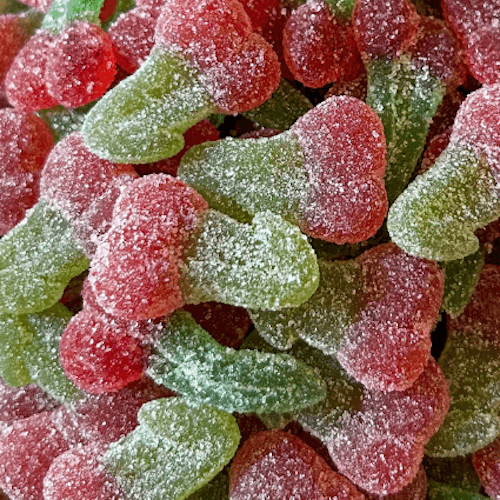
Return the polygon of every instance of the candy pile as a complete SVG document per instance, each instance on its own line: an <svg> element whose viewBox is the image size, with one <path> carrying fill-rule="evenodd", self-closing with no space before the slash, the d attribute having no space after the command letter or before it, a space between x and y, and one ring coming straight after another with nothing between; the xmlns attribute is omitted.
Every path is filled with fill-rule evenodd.
<svg viewBox="0 0 500 500"><path fill-rule="evenodd" d="M475 500L500 496L500 0L303 0L25 0L0 0L0 213L0 498L17 500Z"/></svg>

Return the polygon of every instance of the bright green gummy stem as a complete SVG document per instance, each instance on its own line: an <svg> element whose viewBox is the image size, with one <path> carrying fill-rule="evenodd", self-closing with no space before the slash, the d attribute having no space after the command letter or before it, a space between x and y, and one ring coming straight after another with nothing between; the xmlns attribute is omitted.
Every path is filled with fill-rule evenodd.
<svg viewBox="0 0 500 500"><path fill-rule="evenodd" d="M70 222L59 211L43 201L39 201L25 219L0 240L0 313L25 314L43 311L57 302L61 297L69 281L88 267L89 262L80 244L73 234Z"/></svg>
<svg viewBox="0 0 500 500"><path fill-rule="evenodd" d="M202 145L192 147L184 156L178 171L178 176L198 191L208 202L211 207L221 211L240 221L249 221L256 212L269 210L296 224L300 219L301 202L307 198L309 180L304 165L304 156L297 138L289 131L270 138L248 139L236 139L228 138L222 141L206 143Z"/></svg>
<svg viewBox="0 0 500 500"><path fill-rule="evenodd" d="M66 27L76 21L85 21L89 23L100 25L99 14L105 0L54 0L49 10L42 23L41 29L50 31L55 34L59 33Z"/></svg>
<svg viewBox="0 0 500 500"><path fill-rule="evenodd" d="M368 83L367 103L378 115L383 123L387 144L387 164L385 180L389 203L392 204L405 188L409 182L424 148L426 138L430 124L445 93L445 87L440 80L432 76L424 69L418 69L414 67L409 59L401 58L391 61L382 60L372 61L367 65Z"/></svg>
<svg viewBox="0 0 500 500"><path fill-rule="evenodd" d="M319 281L319 269L314 251L298 228L269 212L257 213L251 224L242 224L215 210L208 210L200 227L199 232L186 252L182 278L183 295L186 303L197 303L209 301L217 301L247 308L276 310L281 308L298 306L308 299L317 289Z"/></svg>
<svg viewBox="0 0 500 500"><path fill-rule="evenodd" d="M484 159L476 156L474 152L461 145L450 145L443 153L429 171L419 177L406 189L389 210L387 227L392 240L405 251L412 255L439 261L448 261L462 258L479 250L479 241L473 232L500 217L500 196L490 168Z"/></svg>
<svg viewBox="0 0 500 500"><path fill-rule="evenodd" d="M194 124L216 112L216 108L210 95L203 87L200 81L199 72L186 61L180 53L168 52L159 48L154 48L145 63L132 75L124 80L101 99L88 114L81 130L87 147L100 157L116 162L141 164L160 160L176 155L184 146L183 133Z"/></svg>

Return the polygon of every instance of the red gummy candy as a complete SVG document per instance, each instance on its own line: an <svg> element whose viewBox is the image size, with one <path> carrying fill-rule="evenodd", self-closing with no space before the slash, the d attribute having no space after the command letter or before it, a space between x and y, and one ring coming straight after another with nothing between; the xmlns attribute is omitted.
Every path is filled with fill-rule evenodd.
<svg viewBox="0 0 500 500"><path fill-rule="evenodd" d="M89 500L123 500L124 497L115 479L105 468L102 460L107 447L100 444L93 444L85 446L78 446L58 456L52 463L45 477L44 482L43 496L44 500Z"/></svg>
<svg viewBox="0 0 500 500"><path fill-rule="evenodd" d="M145 378L131 384L117 392L98 395L90 395L83 399L76 402L70 407L61 407L52 414L52 419L57 428L64 436L71 445L93 443L91 442L111 443L133 431L138 425L137 414L143 404L154 399L169 397L174 394L164 387L157 385L149 379Z"/></svg>
<svg viewBox="0 0 500 500"><path fill-rule="evenodd" d="M414 480L409 484L397 493L386 495L365 494L367 499L368 500L425 500L427 493L427 478L424 467L421 466Z"/></svg>
<svg viewBox="0 0 500 500"><path fill-rule="evenodd" d="M398 492L412 481L417 474L424 454L424 446L443 421L448 410L450 399L448 385L443 373L434 359L430 358L424 372L410 388L405 391L388 393L372 392L365 391L361 412L344 415L339 422L339 428L328 442L328 448L333 460L339 471L361 488L375 494L384 495Z"/></svg>
<svg viewBox="0 0 500 500"><path fill-rule="evenodd" d="M240 2L236 0L201 0L194 2L187 0L166 0L162 6L160 16L156 25L155 42L158 46L166 48L173 47L181 50L199 67L205 69L224 61L235 53L239 52L252 32L252 26L251 21Z"/></svg>
<svg viewBox="0 0 500 500"><path fill-rule="evenodd" d="M388 2L384 0L356 0L352 15L355 37L361 54L368 59L394 59L406 51L412 44L416 35L419 22L419 17L413 4L408 0L392 0Z"/></svg>
<svg viewBox="0 0 500 500"><path fill-rule="evenodd" d="M280 65L276 54L270 45L259 35L251 33L241 51L229 57L219 64L214 65L206 69L203 74L203 83L221 112L228 114L241 113L255 108L271 97L272 92L278 87L280 80Z"/></svg>
<svg viewBox="0 0 500 500"><path fill-rule="evenodd" d="M474 467L483 486L486 492L490 497L495 499L500 497L500 438L498 438L486 447L473 454L472 457Z"/></svg>
<svg viewBox="0 0 500 500"><path fill-rule="evenodd" d="M85 306L84 309L71 319L63 334L60 345L60 361L66 375L80 388L88 393L97 394L119 390L134 381L140 379L147 365L146 351L138 339L129 335L127 330L130 325L114 321L111 317L102 315Z"/></svg>
<svg viewBox="0 0 500 500"><path fill-rule="evenodd" d="M134 165L136 171L141 175L145 175L155 173L161 173L173 176L176 176L178 167L183 156L192 146L208 141L215 141L219 139L219 131L207 118L190 127L184 134L184 148L176 155L170 158L151 163Z"/></svg>
<svg viewBox="0 0 500 500"><path fill-rule="evenodd" d="M0 423L7 425L17 420L29 417L40 412L53 410L61 404L52 398L40 388L32 384L18 388L11 387L0 379Z"/></svg>
<svg viewBox="0 0 500 500"><path fill-rule="evenodd" d="M2 51L0 51L0 87L2 85L9 67L17 53L21 48L30 38L30 34L23 24L23 20L20 15L10 14L0 15L0 40L2 40Z"/></svg>
<svg viewBox="0 0 500 500"><path fill-rule="evenodd" d="M34 114L8 108L0 110L0 235L5 234L24 218L25 212L35 204L38 199L39 191L40 174L46 158L53 146L53 139L49 128L45 122Z"/></svg>
<svg viewBox="0 0 500 500"><path fill-rule="evenodd" d="M252 324L250 317L245 309L240 307L236 307L231 305L213 302L207 302L194 305L185 305L184 309L188 311L202 328L207 331L222 345L236 349L238 349L249 330Z"/></svg>
<svg viewBox="0 0 500 500"><path fill-rule="evenodd" d="M418 174L423 173L429 169L435 162L448 145L452 131L452 128L450 127L442 133L433 137L429 142L423 156L420 168L419 167Z"/></svg>
<svg viewBox="0 0 500 500"><path fill-rule="evenodd" d="M154 45L154 34L156 22L156 18L153 12L149 9L137 7L125 13L121 14L109 29L108 33L113 43L118 64L126 71L131 74L135 72L146 59Z"/></svg>
<svg viewBox="0 0 500 500"><path fill-rule="evenodd" d="M18 53L11 65L5 79L5 91L8 99L11 105L22 110L29 111L35 111L50 108L55 106L59 103L48 91L45 80L46 67L48 62L51 49L55 39L53 35L46 31L41 31L32 36Z"/></svg>
<svg viewBox="0 0 500 500"><path fill-rule="evenodd" d="M386 151L385 137L382 123L374 111L361 101L348 97L331 97L297 120L290 130L298 139L304 153L305 165L310 181L309 195L302 209L303 215L302 230L310 236L339 244L361 242L374 235L384 221L388 207L387 197L383 177L386 165L385 155Z"/></svg>
<svg viewBox="0 0 500 500"><path fill-rule="evenodd" d="M52 422L50 412L42 412L27 418L15 421L11 426L0 434L0 486L10 498L26 500L38 500L42 499L43 480L52 462L55 458L69 449L68 443Z"/></svg>
<svg viewBox="0 0 500 500"><path fill-rule="evenodd" d="M354 39L352 27L334 17L327 4L320 0L312 0L302 5L293 11L286 24L283 34L284 57L287 65L296 79L308 87L319 88L338 79L348 80L353 79L362 71L363 65Z"/></svg>
<svg viewBox="0 0 500 500"><path fill-rule="evenodd" d="M68 108L79 107L94 101L103 95L112 83L116 73L116 60L111 39L99 26L82 22L75 22L64 29L57 37L49 50L45 73L46 86L48 91L59 103Z"/></svg>
<svg viewBox="0 0 500 500"><path fill-rule="evenodd" d="M101 241L90 269L89 280L98 304L111 315L132 320L156 318L169 314L184 304L179 284L180 276L179 268L183 251L197 225L200 216L208 207L204 199L194 190L179 180L163 174L154 174L133 181L118 200L115 206L112 228Z"/></svg>
<svg viewBox="0 0 500 500"><path fill-rule="evenodd" d="M334 472L314 450L297 437L282 431L271 430L252 435L242 446L232 461L230 473L230 500L252 500L256 498L271 498L275 500L288 500L292 498L299 498L303 500L322 500L326 498L334 498L340 500L362 500L366 498L347 479Z"/></svg>
<svg viewBox="0 0 500 500"><path fill-rule="evenodd" d="M253 31L257 31L261 34L261 30L265 29L272 22L278 11L281 11L281 4L280 0L242 0L240 3L244 6L246 13L250 16Z"/></svg>
<svg viewBox="0 0 500 500"><path fill-rule="evenodd" d="M467 44L465 49L468 66L471 73L480 83L487 84L491 84L500 83L500 28L497 26L486 26L475 31L467 38Z"/></svg>
<svg viewBox="0 0 500 500"><path fill-rule="evenodd" d="M435 324L439 311L444 290L444 277L437 263L408 255L391 242L376 247L362 254L357 260L361 265L364 276L363 298L364 306L357 321L349 328L337 355L338 360L347 372L367 388L383 391L401 391L409 388L423 372L430 356L431 344L430 334Z"/></svg>

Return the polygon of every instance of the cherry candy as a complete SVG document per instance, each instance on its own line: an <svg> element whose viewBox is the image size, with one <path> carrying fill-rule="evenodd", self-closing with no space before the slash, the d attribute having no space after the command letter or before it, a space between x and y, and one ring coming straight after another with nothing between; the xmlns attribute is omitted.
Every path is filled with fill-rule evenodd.
<svg viewBox="0 0 500 500"><path fill-rule="evenodd" d="M498 438L487 446L473 454L472 457L474 467L483 486L487 494L493 498L500 498L500 438Z"/></svg>
<svg viewBox="0 0 500 500"><path fill-rule="evenodd" d="M397 493L386 495L381 495L367 494L365 493L367 500L425 500L427 492L427 478L425 470L423 466L421 466L414 480Z"/></svg>
<svg viewBox="0 0 500 500"><path fill-rule="evenodd" d="M46 85L45 78L46 67L49 60L49 55L55 36L46 31L40 31L31 37L19 52L10 66L5 79L5 91L10 104L17 108L27 111L33 111L50 108L58 105L57 101L49 92Z"/></svg>
<svg viewBox="0 0 500 500"><path fill-rule="evenodd" d="M53 145L52 135L49 128L44 121L34 114L8 108L0 110L0 163L0 235L5 234L22 220L27 210L33 206L38 199L39 191L40 174L45 160Z"/></svg>
<svg viewBox="0 0 500 500"><path fill-rule="evenodd" d="M465 49L466 57L469 69L473 76L480 82L484 84L489 84L500 83L500 28L497 26L485 26L475 31L468 37Z"/></svg>
<svg viewBox="0 0 500 500"><path fill-rule="evenodd" d="M60 455L53 461L44 479L43 500L86 500L90 498L94 500L123 500L124 497L116 481L110 473L106 471L102 460L107 447L100 444L92 444L85 446L75 447Z"/></svg>
<svg viewBox="0 0 500 500"><path fill-rule="evenodd" d="M232 462L230 473L230 489L229 496L230 500L251 500L257 498L273 498L273 500L287 500L291 498L299 498L303 500L321 500L325 498L335 498L339 500L362 500L366 498L348 480L331 470L324 460L310 447L297 437L282 431L265 431L251 436L243 445L238 452Z"/></svg>
<svg viewBox="0 0 500 500"><path fill-rule="evenodd" d="M394 0L390 2L383 0L356 0L352 15L355 37L361 54L369 59L394 59L406 51L412 44L416 36L419 22L419 17L413 4L408 0Z"/></svg>
<svg viewBox="0 0 500 500"><path fill-rule="evenodd" d="M46 86L49 94L65 107L72 108L79 107L94 101L103 95L112 83L116 73L116 60L110 38L99 26L80 21L67 26L55 39L48 51L48 58L45 71Z"/></svg>

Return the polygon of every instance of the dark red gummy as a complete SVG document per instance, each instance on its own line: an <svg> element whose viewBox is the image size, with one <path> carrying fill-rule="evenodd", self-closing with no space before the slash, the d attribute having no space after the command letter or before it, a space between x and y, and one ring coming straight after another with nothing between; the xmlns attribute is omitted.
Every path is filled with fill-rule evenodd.
<svg viewBox="0 0 500 500"><path fill-rule="evenodd" d="M156 18L153 11L145 8L137 7L125 13L121 14L108 30L108 33L113 43L118 64L126 71L131 74L135 72L146 59L154 45L154 34L156 22Z"/></svg>
<svg viewBox="0 0 500 500"><path fill-rule="evenodd" d="M370 59L394 59L406 51L412 44L416 35L419 22L419 17L413 4L408 0L392 0L388 2L384 0L356 0L352 15L355 37L361 54Z"/></svg>
<svg viewBox="0 0 500 500"><path fill-rule="evenodd" d="M483 486L487 494L492 498L498 498L500 495L500 438L498 438L486 447L473 454L472 457L474 467Z"/></svg>
<svg viewBox="0 0 500 500"><path fill-rule="evenodd" d="M340 79L347 80L355 78L362 70L362 62L353 35L352 27L335 18L326 4L321 0L314 0L301 5L291 14L287 21L283 34L284 57L287 65L296 79L308 87L319 88Z"/></svg>
<svg viewBox="0 0 500 500"><path fill-rule="evenodd" d="M326 498L335 498L339 500L364 500L364 495L357 490L347 479L334 472L316 452L301 440L295 436L285 432L271 430L252 435L242 446L232 461L230 473L230 500L251 500L259 497L271 498L275 500L288 500L293 497L303 500L322 500Z"/></svg>
<svg viewBox="0 0 500 500"><path fill-rule="evenodd" d="M80 21L67 26L55 39L48 51L48 58L45 73L45 80L48 92L54 98L62 105L68 108L76 108L94 101L103 95L113 82L116 72L116 60L111 39L99 26Z"/></svg>
<svg viewBox="0 0 500 500"><path fill-rule="evenodd" d="M44 480L43 500L89 500L123 500L124 497L115 479L105 468L103 464L103 457L107 447L100 444L92 444L85 446L75 447L59 456L53 461Z"/></svg>
<svg viewBox="0 0 500 500"><path fill-rule="evenodd" d="M500 83L500 27L486 26L473 32L467 39L467 43L465 49L468 66L471 73L482 84L490 84Z"/></svg>
<svg viewBox="0 0 500 500"><path fill-rule="evenodd" d="M21 111L10 108L0 109L0 235L5 234L24 218L25 212L37 202L39 194L40 175L46 158L53 146L53 139L48 125L35 114Z"/></svg>
<svg viewBox="0 0 500 500"><path fill-rule="evenodd" d="M202 0L195 2L188 0L168 0L164 2L156 27L155 40L157 45L167 50L171 47L181 48L186 55L200 68L209 68L224 61L235 53L240 51L252 32L252 23L241 3L236 0Z"/></svg>
<svg viewBox="0 0 500 500"><path fill-rule="evenodd" d="M309 188L308 199L303 202L301 229L310 236L339 244L361 242L374 235L384 221L388 207L387 196L383 179L386 163L385 157L386 149L383 125L374 111L361 101L350 97L331 97L297 120L290 130L298 139L304 153L305 167L309 175Z"/></svg>
<svg viewBox="0 0 500 500"><path fill-rule="evenodd" d="M420 174L426 171L434 164L437 159L448 145L452 131L452 128L450 127L442 133L433 137L428 143L427 147L424 153L422 160L421 165L418 172Z"/></svg>
<svg viewBox="0 0 500 500"><path fill-rule="evenodd" d="M52 462L55 458L69 449L69 444L51 421L52 414L48 412L42 412L27 418L15 421L11 426L0 434L0 486L10 498L26 500L38 500L42 498L43 480Z"/></svg>
<svg viewBox="0 0 500 500"><path fill-rule="evenodd" d="M40 31L32 36L17 54L10 66L5 79L5 91L8 99L11 105L22 110L29 111L35 111L50 108L58 104L57 100L49 93L46 84L45 75L49 56L55 37L47 31Z"/></svg>

